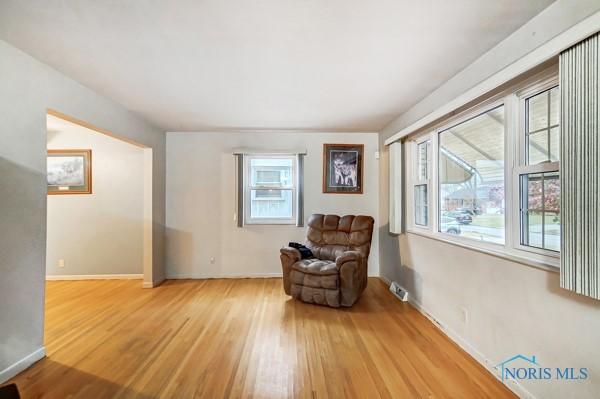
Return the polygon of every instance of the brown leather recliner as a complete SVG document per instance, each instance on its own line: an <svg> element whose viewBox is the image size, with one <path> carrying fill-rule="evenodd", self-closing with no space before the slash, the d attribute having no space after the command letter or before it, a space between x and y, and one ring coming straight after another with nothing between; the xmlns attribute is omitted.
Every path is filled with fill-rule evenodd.
<svg viewBox="0 0 600 399"><path fill-rule="evenodd" d="M280 255L283 271L283 280L285 293L305 302L336 307L343 306L350 307L357 301L367 284L367 266L374 224L374 219L369 216L360 216L348 215L344 216L315 214L309 218L306 246L310 248L315 258L301 260L300 252L296 248L285 247L280 250Z"/></svg>

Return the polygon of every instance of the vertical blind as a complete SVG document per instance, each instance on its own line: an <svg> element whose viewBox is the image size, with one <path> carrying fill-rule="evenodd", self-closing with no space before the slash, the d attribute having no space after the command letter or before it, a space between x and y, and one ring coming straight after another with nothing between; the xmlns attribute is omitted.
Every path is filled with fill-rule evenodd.
<svg viewBox="0 0 600 399"><path fill-rule="evenodd" d="M395 234L402 234L402 148L401 142L394 142L389 147L389 219L389 232Z"/></svg>
<svg viewBox="0 0 600 399"><path fill-rule="evenodd" d="M600 120L599 116L600 68L599 58L600 44L599 34L596 34L560 54L561 127L560 154L561 164L560 182L561 186L561 256L560 287L600 300L600 211L600 141L599 132Z"/></svg>

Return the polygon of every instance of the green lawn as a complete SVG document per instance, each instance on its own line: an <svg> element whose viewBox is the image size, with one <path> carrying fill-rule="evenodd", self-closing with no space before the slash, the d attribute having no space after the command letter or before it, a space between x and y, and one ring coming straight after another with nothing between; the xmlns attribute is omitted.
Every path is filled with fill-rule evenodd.
<svg viewBox="0 0 600 399"><path fill-rule="evenodd" d="M471 225L476 226L491 227L496 228L500 228L504 226L504 215L482 214L484 215L477 215L473 216L473 221Z"/></svg>

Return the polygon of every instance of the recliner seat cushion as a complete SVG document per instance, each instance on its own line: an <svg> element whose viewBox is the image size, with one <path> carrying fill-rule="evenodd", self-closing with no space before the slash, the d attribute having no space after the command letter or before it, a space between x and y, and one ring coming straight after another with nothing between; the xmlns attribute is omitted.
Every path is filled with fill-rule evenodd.
<svg viewBox="0 0 600 399"><path fill-rule="evenodd" d="M304 259L297 262L292 265L292 269L305 273L316 275L324 275L339 274L336 265L334 261L326 260L322 260L314 258Z"/></svg>
<svg viewBox="0 0 600 399"><path fill-rule="evenodd" d="M297 262L292 265L292 269L290 273L290 279L293 284L316 288L335 289L339 289L339 272L336 266L335 262L313 258L311 259L305 259Z"/></svg>

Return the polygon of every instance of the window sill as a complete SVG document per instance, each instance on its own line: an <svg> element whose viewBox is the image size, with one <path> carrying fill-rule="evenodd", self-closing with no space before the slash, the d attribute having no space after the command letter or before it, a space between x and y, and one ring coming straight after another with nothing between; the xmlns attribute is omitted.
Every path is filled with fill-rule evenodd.
<svg viewBox="0 0 600 399"><path fill-rule="evenodd" d="M559 273L559 260L553 261L544 261L531 259L521 255L510 253L506 251L480 247L476 245L471 245L453 240L430 232L419 231L414 229L408 229L406 234L412 234L439 241L466 249L482 253L518 263L546 271L550 272Z"/></svg>
<svg viewBox="0 0 600 399"><path fill-rule="evenodd" d="M296 225L296 221L294 220L274 220L270 219L272 220L257 220L245 221L244 225Z"/></svg>

